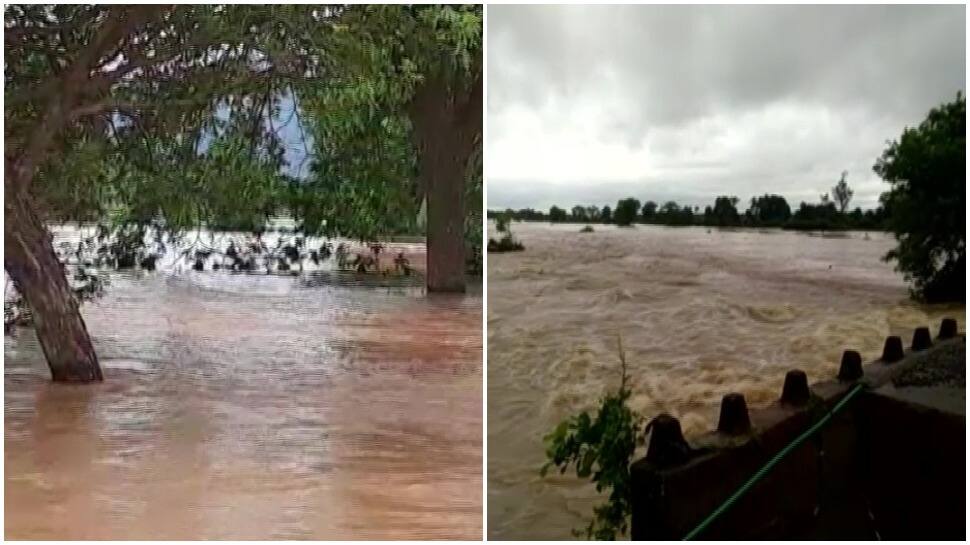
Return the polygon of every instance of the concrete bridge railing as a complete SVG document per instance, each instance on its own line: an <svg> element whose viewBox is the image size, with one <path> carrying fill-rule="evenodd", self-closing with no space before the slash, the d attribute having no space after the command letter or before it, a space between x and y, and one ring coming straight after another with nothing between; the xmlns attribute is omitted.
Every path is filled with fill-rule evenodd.
<svg viewBox="0 0 970 545"><path fill-rule="evenodd" d="M678 421L666 414L653 420L647 456L632 465L633 501L632 534L633 539L682 539L693 531L784 448L792 449L731 505L693 537L705 539L965 539L965 336L958 334L956 320L944 319L935 341L927 328L917 328L907 351L900 337L887 337L882 357L864 366L858 351L845 351L837 379L809 385L803 371L789 371L779 401L765 409L749 411L741 393L724 396L717 430L685 442ZM800 443L795 441L825 418L824 426Z"/></svg>

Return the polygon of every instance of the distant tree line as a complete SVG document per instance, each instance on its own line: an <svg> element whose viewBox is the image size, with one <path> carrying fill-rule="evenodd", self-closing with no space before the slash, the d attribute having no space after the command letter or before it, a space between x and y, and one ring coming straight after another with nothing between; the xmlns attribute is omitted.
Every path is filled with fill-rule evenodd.
<svg viewBox="0 0 970 545"><path fill-rule="evenodd" d="M651 200L643 203L632 197L620 200L614 208L576 205L570 211L554 206L547 213L531 209L488 211L488 217L537 221L588 223L608 223L626 226L636 223L675 225L775 227L806 230L849 229L885 230L893 233L898 244L884 256L910 284L912 298L925 302L966 302L966 99L961 91L954 100L933 108L918 126L905 128L899 138L890 142L872 168L891 188L880 195L878 207L872 210L849 209L853 194L844 171L838 182L816 203L802 202L794 212L783 196L768 194L752 198L743 215L737 208L739 198L731 196L720 196L702 211L696 206L682 206L672 200L661 205Z"/></svg>
<svg viewBox="0 0 970 545"><path fill-rule="evenodd" d="M674 201L668 201L662 204L649 200L643 203L632 197L619 200L614 208L591 205L577 205L568 210L553 205L547 213L540 210L524 209L488 210L488 217L493 219L503 216L509 219L524 221L545 221L555 223L596 223L628 226L636 223L673 226L750 227L775 227L800 230L827 230L850 229L882 230L888 228L888 211L883 201L877 208L863 211L859 206L850 211L849 206L853 193L846 180L847 173L843 172L841 179L832 189L832 197L827 193L821 196L818 203L801 202L794 212L784 197L772 193L752 198L743 214L738 208L740 200L735 196L718 196L713 203L702 210L697 206L681 205Z"/></svg>

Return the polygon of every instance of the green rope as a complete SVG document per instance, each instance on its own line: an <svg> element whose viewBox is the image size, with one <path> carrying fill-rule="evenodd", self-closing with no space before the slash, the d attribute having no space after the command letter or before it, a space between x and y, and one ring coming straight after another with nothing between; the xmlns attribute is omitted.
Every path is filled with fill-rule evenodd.
<svg viewBox="0 0 970 545"><path fill-rule="evenodd" d="M685 536L683 540L691 540L703 531L728 509L773 468L788 454L821 428L857 394L864 389L865 385L859 383L842 398L827 414L776 454L735 492L690 532Z"/></svg>

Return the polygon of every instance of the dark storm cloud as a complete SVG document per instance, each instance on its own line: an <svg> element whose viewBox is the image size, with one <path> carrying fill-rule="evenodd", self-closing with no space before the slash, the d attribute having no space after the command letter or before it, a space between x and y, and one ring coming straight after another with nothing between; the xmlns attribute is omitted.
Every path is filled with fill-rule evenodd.
<svg viewBox="0 0 970 545"><path fill-rule="evenodd" d="M812 200L829 188L842 170L849 170L859 205L872 206L882 187L870 170L886 139L896 137L904 126L918 123L929 109L965 88L965 8L961 6L488 6L489 206L543 206L552 200L563 204L594 193L597 185L610 195L622 189L639 190L638 198L653 198L650 191L708 202L717 194L730 193L745 197L768 189L794 199Z"/></svg>

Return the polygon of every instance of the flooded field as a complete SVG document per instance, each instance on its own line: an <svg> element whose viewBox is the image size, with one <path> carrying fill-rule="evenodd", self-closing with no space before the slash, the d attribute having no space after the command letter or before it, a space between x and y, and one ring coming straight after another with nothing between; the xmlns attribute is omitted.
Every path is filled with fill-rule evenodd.
<svg viewBox="0 0 970 545"><path fill-rule="evenodd" d="M594 488L567 475L541 479L537 473L544 460L542 437L562 419L578 411L594 408L602 393L619 385L617 338L621 336L631 374L633 407L648 418L664 410L679 417L688 436L714 428L721 396L732 391L744 392L750 406L768 404L778 397L786 370L801 367L813 381L835 377L843 349L858 348L866 361L878 357L886 334L911 335L915 326L929 325L935 330L942 315L956 316L963 331L966 311L962 306L920 306L909 301L903 278L880 259L894 244L889 234L856 232L823 235L770 230L595 226L596 233L579 234L580 225L512 223L513 233L526 245L526 251L488 256L488 533L490 539L569 539L571 529L586 525L598 500Z"/></svg>
<svg viewBox="0 0 970 545"><path fill-rule="evenodd" d="M481 539L482 414L481 287L472 286L468 296L426 295L418 277L361 284L353 274L314 269L299 275L190 270L168 261L156 272L111 273L105 296L81 307L105 371L105 383L94 385L53 384L35 336L28 328L5 338L5 531L8 539ZM423 267L423 244L391 245L392 250L406 252L419 270Z"/></svg>

